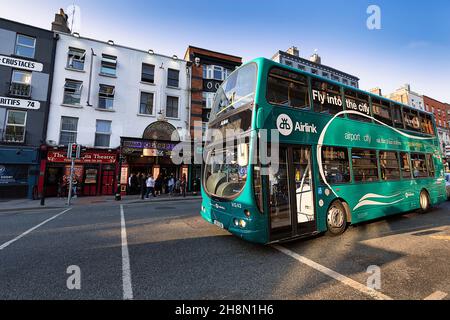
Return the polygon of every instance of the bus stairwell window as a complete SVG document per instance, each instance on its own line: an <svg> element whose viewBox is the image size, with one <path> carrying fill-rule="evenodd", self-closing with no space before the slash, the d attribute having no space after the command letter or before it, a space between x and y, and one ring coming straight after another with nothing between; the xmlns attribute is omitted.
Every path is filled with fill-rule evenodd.
<svg viewBox="0 0 450 320"><path fill-rule="evenodd" d="M331 184L339 184L346 183L350 182L350 167L347 148L339 147L322 147L322 164L326 181ZM324 179L321 177L322 181Z"/></svg>

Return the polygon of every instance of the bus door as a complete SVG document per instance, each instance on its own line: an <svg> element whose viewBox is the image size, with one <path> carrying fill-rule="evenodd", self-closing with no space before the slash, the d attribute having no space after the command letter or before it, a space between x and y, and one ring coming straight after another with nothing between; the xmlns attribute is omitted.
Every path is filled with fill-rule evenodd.
<svg viewBox="0 0 450 320"><path fill-rule="evenodd" d="M269 199L270 221L270 241L280 240L308 234L314 232L316 227L315 221L316 217L314 202L314 190L312 170L311 146L285 147L281 146L279 152L279 166L272 171L269 176Z"/></svg>

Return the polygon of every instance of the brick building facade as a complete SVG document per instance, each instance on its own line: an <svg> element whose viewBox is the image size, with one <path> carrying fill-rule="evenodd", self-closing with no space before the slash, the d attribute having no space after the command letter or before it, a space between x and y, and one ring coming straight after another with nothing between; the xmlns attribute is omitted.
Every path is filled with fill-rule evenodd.
<svg viewBox="0 0 450 320"><path fill-rule="evenodd" d="M440 137L442 151L445 153L448 146L450 146L450 127L449 123L450 119L449 113L450 109L448 104L439 101L430 97L424 95L423 98L426 111L432 112L434 114L436 121L436 126L437 124L439 139ZM450 153L446 156L449 157Z"/></svg>

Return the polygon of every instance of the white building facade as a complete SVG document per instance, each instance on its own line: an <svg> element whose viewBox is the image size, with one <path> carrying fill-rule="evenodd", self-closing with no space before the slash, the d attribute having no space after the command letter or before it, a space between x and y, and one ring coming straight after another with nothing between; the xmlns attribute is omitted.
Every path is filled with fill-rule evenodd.
<svg viewBox="0 0 450 320"><path fill-rule="evenodd" d="M67 142L76 142L86 147L107 148L116 148L120 146L120 137L142 137L144 130L153 122L163 119L176 128L182 141L188 131L190 112L189 108L190 82L189 68L186 61L175 58L133 49L60 33L57 48L47 140L48 145L67 145ZM111 122L109 144L95 138L98 120ZM61 133L61 117L70 117L78 119L76 135ZM90 80L92 62L92 76Z"/></svg>
<svg viewBox="0 0 450 320"><path fill-rule="evenodd" d="M80 172L77 177L79 184L86 188L86 181L95 181L95 192L80 190L83 195L114 194L117 177L120 173L121 184L127 189L128 178L134 173L142 173L158 175L163 172L167 175L173 174L177 176L181 174L170 162L170 153L177 141L189 140L190 116L190 94L191 70L188 62L175 56L168 56L117 45L112 41L104 42L64 33L58 33L54 75L47 135L48 155L48 168L55 168L46 174L52 176L48 184L54 183L67 173L67 168L60 169L68 143L77 143L83 146L84 154L79 162ZM109 170L110 179L104 178L103 166ZM93 169L89 169L94 163L101 164ZM103 190L105 184L113 187Z"/></svg>

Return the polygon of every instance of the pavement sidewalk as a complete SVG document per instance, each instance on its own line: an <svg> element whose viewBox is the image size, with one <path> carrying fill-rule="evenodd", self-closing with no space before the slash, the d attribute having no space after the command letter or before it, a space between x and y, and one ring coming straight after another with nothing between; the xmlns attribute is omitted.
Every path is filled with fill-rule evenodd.
<svg viewBox="0 0 450 320"><path fill-rule="evenodd" d="M184 197L177 195L176 196L162 195L155 198L151 197L147 199L142 200L140 195L132 195L122 196L122 201L116 201L114 196L79 197L72 199L71 206L82 206L108 204L115 204L113 203L122 204L145 203L160 202L198 200L202 198L199 194L195 195L189 194ZM51 198L46 198L44 207L40 205L40 200L19 199L7 200L0 200L0 212L17 211L21 211L41 209L63 208L67 208L67 198L58 198L55 197Z"/></svg>

